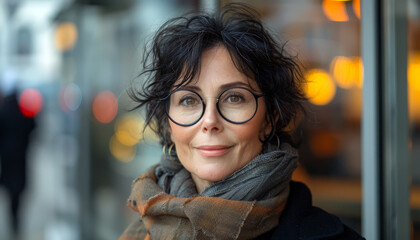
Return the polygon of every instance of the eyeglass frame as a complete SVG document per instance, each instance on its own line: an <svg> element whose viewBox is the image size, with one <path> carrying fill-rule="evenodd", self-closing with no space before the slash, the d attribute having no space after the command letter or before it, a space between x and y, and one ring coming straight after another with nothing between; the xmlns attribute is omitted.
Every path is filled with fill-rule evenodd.
<svg viewBox="0 0 420 240"><path fill-rule="evenodd" d="M245 87L242 87L238 86L236 87L231 87L224 90L217 96L216 101L216 108L220 116L225 120L231 123L236 124L243 124L249 121L254 117L258 110L258 100L259 98L264 96L264 94L257 94ZM191 89L181 88L173 90L165 97L158 100L161 100L159 101L165 104L165 112L169 119L174 123L180 126L187 127L191 126L195 124L201 120L204 115L206 108L206 104L203 99L201 95L195 91ZM219 98L227 91L232 89L236 89L237 88L243 89L251 93L254 97L256 104L255 110L253 114L248 120L240 122L236 122L229 119L224 116L221 112L219 105ZM178 91L189 91L197 95L200 99L203 106L203 108L202 112L200 116L197 120L192 123L188 124L181 124L175 121L170 115L168 111L169 108L166 105L168 100L173 93L177 92Z"/></svg>

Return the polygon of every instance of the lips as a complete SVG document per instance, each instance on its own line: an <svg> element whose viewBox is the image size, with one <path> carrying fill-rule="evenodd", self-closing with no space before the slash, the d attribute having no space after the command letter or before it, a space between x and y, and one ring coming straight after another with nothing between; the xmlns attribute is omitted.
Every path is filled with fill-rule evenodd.
<svg viewBox="0 0 420 240"><path fill-rule="evenodd" d="M197 147L197 149L203 156L210 157L216 157L221 156L227 153L232 147L233 146L217 145L205 145Z"/></svg>

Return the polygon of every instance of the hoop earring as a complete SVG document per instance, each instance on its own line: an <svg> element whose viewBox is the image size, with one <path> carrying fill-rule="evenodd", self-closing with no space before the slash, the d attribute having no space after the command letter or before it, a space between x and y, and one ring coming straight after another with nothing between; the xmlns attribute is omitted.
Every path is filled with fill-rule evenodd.
<svg viewBox="0 0 420 240"><path fill-rule="evenodd" d="M163 153L166 154L165 151L166 145L167 144L163 145L162 150Z"/></svg>
<svg viewBox="0 0 420 240"><path fill-rule="evenodd" d="M169 146L168 153L169 157L171 155L171 151L174 146L174 143L173 143Z"/></svg>
<svg viewBox="0 0 420 240"><path fill-rule="evenodd" d="M166 155L171 155L172 148L174 147L174 143L173 142L170 146L169 144L168 152L165 151L167 146L167 144L165 144L162 148L163 153Z"/></svg>

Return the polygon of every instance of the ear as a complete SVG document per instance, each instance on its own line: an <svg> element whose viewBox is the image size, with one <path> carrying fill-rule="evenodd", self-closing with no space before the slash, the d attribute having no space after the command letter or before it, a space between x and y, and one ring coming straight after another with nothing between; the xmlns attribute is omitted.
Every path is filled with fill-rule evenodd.
<svg viewBox="0 0 420 240"><path fill-rule="evenodd" d="M273 128L272 125L269 120L268 116L266 116L264 121L262 125L261 124L260 134L260 138L263 139L267 136L269 135Z"/></svg>
<svg viewBox="0 0 420 240"><path fill-rule="evenodd" d="M272 123L270 122L269 118L266 118L266 123L265 134L267 135L271 134L270 133L273 129ZM274 123L277 123L278 122L280 117L277 111L278 110L275 110L274 117Z"/></svg>
<svg viewBox="0 0 420 240"><path fill-rule="evenodd" d="M266 124L265 131L265 136L268 136L272 130L273 128L271 124L272 123L267 122Z"/></svg>

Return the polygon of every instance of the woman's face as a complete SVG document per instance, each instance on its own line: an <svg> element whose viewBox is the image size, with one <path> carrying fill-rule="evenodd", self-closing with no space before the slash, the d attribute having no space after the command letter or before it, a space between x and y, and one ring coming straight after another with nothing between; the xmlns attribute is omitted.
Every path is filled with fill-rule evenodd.
<svg viewBox="0 0 420 240"><path fill-rule="evenodd" d="M193 89L204 99L206 106L204 114L200 120L194 125L186 127L178 125L169 120L170 128L171 138L176 147L176 151L180 160L183 165L192 175L192 177L197 186L198 191L201 191L212 182L218 181L228 176L245 165L262 151L262 144L260 140L270 130L267 126L265 119L266 110L263 98L258 98L258 109L254 117L248 122L241 124L234 124L227 121L219 114L216 105L216 97L224 90L230 87L245 87L256 93L261 93L255 81L246 77L243 73L239 72L232 61L228 51L223 47L215 47L204 52L202 56L201 71L196 80L183 87Z"/></svg>

